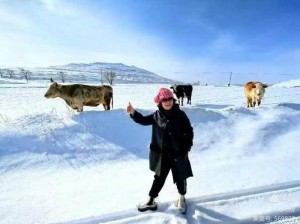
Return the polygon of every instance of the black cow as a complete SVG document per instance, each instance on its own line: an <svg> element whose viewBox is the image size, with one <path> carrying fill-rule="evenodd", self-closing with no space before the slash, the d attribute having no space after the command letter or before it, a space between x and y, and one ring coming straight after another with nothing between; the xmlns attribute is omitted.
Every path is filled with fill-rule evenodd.
<svg viewBox="0 0 300 224"><path fill-rule="evenodd" d="M191 104L191 100L192 92L193 88L192 85L188 84L189 85L175 85L177 84L173 85L169 88L173 89L173 91L177 98L180 105L180 98L181 100L181 106L183 106L183 98L186 97L187 99L187 104Z"/></svg>

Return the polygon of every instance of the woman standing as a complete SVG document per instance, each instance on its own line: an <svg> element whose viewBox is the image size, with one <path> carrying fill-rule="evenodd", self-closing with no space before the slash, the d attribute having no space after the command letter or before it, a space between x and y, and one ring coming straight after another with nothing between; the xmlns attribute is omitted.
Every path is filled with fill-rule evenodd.
<svg viewBox="0 0 300 224"><path fill-rule="evenodd" d="M138 205L138 211L154 210L153 211L157 209L157 204L155 201L164 184L170 170L172 171L173 179L174 183L176 183L179 195L176 205L182 214L186 212L185 197L187 184L186 179L189 177L193 176L188 154L193 144L193 130L190 121L184 111L180 110L179 105L175 103L176 101L171 90L165 88L161 88L154 100L158 106L158 110L148 116L144 116L133 108L130 102L127 107L127 111L135 122L144 125L152 125L152 136L150 146L150 152L149 157L150 169L156 173L149 193L149 200L145 203Z"/></svg>

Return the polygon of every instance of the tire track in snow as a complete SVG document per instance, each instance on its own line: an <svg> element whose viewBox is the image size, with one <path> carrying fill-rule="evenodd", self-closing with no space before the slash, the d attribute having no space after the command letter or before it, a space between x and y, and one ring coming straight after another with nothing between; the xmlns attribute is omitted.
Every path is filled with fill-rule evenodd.
<svg viewBox="0 0 300 224"><path fill-rule="evenodd" d="M268 198L268 200L272 200L272 196L289 191L300 192L300 181L293 181L291 182L281 183L273 185L269 185L248 189L231 192L215 194L194 198L187 198L187 214L181 216L180 220L176 220L176 223L187 223L194 224L199 223L203 224L222 223L231 223L229 224L238 223L242 224L251 223L266 223L264 222L254 221L252 217L243 219L239 219L215 212L205 208L202 206L206 203L211 203L223 201L224 206L230 200L244 201L254 199L259 197ZM116 223L132 223L138 220L149 220L145 223L151 223L151 218L154 222L160 217L165 219L166 223L172 223L174 215L178 216L178 212L174 207L172 202L159 203L159 209L155 212L149 212L141 213L134 209L119 212L111 214L102 215L98 217L90 217L82 219L65 222L61 222L60 224L81 224ZM294 211L284 211L276 213L277 216L293 216L295 217L300 216L300 204L299 208L295 208ZM215 215L216 222L203 218L202 214L207 213L205 212ZM260 214L266 216L275 216L274 212L264 214Z"/></svg>

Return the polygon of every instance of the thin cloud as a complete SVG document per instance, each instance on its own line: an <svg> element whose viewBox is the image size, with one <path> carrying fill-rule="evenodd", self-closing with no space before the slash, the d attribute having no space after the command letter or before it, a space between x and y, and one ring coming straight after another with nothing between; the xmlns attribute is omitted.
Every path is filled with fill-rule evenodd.
<svg viewBox="0 0 300 224"><path fill-rule="evenodd" d="M228 56L232 57L234 55L239 54L244 50L238 42L232 35L228 34L226 35L222 35L218 36L218 38L212 41L211 50L212 48L212 53L217 56L224 56L228 57Z"/></svg>
<svg viewBox="0 0 300 224"><path fill-rule="evenodd" d="M28 18L28 17L18 13L17 12L6 7L2 7L1 9L0 7L0 22L2 29L8 27L15 27L21 29L27 29L32 27L32 23Z"/></svg>
<svg viewBox="0 0 300 224"><path fill-rule="evenodd" d="M58 15L65 16L75 16L79 14L80 13L80 9L74 4L72 4L69 2L61 0L39 0L42 4L45 9L53 13L60 14Z"/></svg>

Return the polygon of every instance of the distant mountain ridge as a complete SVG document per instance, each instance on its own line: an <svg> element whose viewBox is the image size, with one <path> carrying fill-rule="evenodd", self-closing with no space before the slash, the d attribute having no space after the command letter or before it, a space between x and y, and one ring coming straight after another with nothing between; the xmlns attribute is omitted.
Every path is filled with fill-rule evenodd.
<svg viewBox="0 0 300 224"><path fill-rule="evenodd" d="M101 74L102 76L102 81L106 83L108 82L105 79L105 73L111 71L117 73L113 83L173 83L178 82L158 75L152 72L139 68L135 66L128 66L124 64L120 63L112 63L96 62L92 63L72 63L64 65L44 67L35 68L35 73L42 73L47 76L52 75L54 80L61 77L60 76L59 72L64 72L66 75L66 81L97 81L97 82L101 81Z"/></svg>
<svg viewBox="0 0 300 224"><path fill-rule="evenodd" d="M64 65L59 65L44 67L27 68L25 69L20 67L10 68L0 68L1 74L1 78L7 78L17 80L26 79L24 74L28 74L26 76L30 80L50 80L51 78L55 81L62 82L63 78L65 82L74 83L90 82L94 82L102 84L109 84L108 80L106 80L105 75L108 72L114 72L116 76L113 81L113 84L118 83L181 83L178 81L174 80L163 77L151 72L144 69L139 68L135 66L130 66L120 63L115 63L96 62L92 63L72 63Z"/></svg>

